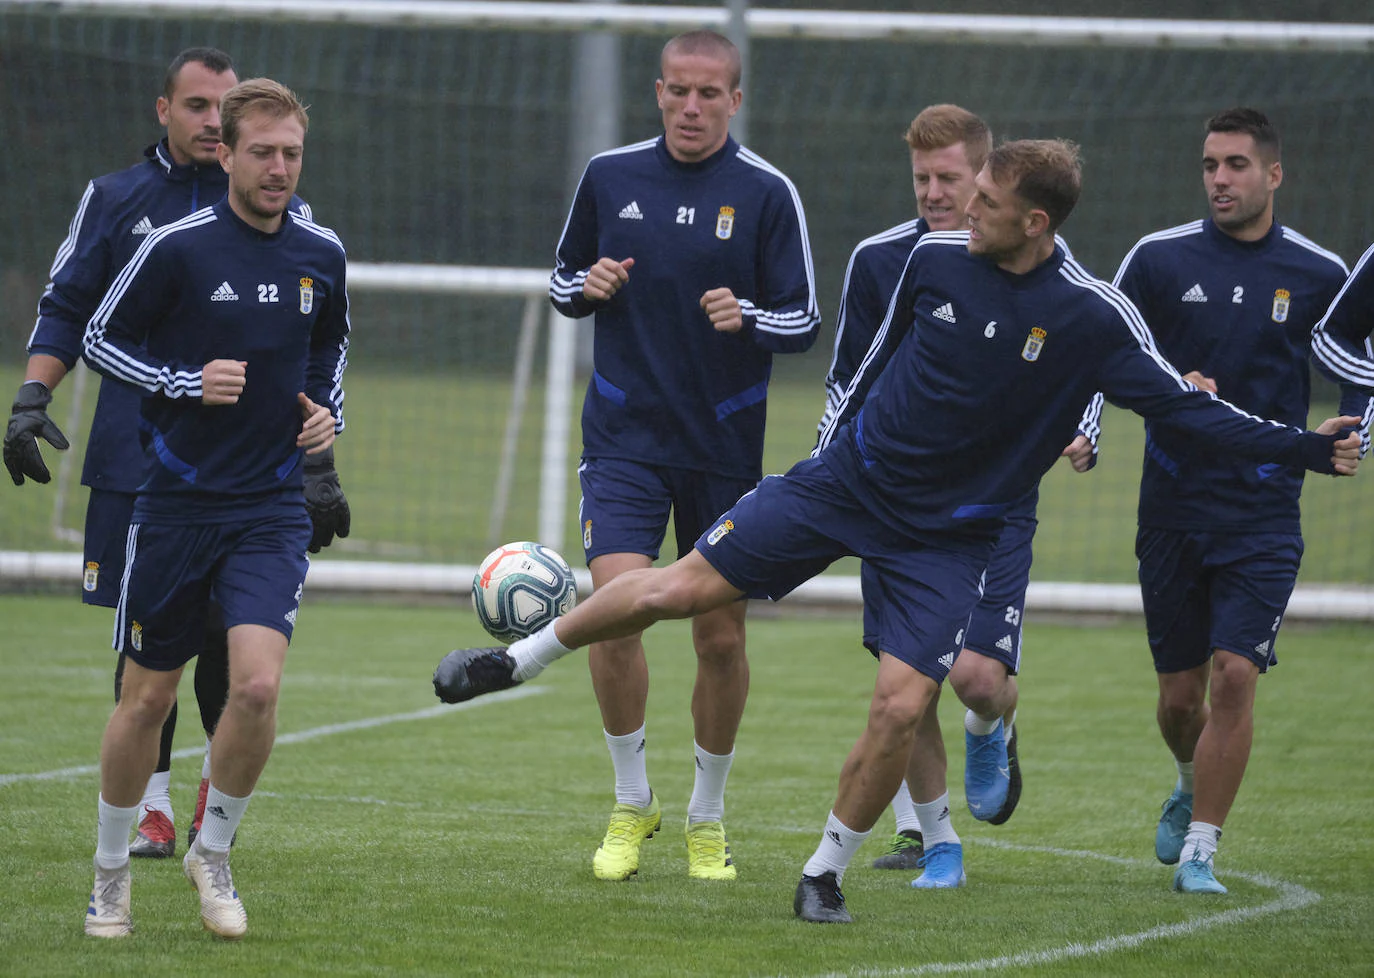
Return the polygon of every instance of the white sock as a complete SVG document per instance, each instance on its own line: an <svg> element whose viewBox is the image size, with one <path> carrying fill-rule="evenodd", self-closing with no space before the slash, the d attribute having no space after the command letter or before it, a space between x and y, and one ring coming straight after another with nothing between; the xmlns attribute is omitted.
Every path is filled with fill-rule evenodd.
<svg viewBox="0 0 1374 978"><path fill-rule="evenodd" d="M212 742L211 738L207 736L201 774L202 780L208 780L211 773L211 750Z"/></svg>
<svg viewBox="0 0 1374 978"><path fill-rule="evenodd" d="M1211 824L1198 821L1191 821L1180 856L1180 863L1185 863L1195 858L1210 863L1217 851L1222 828Z"/></svg>
<svg viewBox="0 0 1374 978"><path fill-rule="evenodd" d="M116 869L129 862L129 839L138 815L141 810L140 805L127 808L111 806L101 796L98 801L98 837L95 862L104 869Z"/></svg>
<svg viewBox="0 0 1374 978"><path fill-rule="evenodd" d="M734 757L733 750L727 755L717 755L707 752L694 742L695 764L695 775L694 786L687 810L689 823L723 820L725 787Z"/></svg>
<svg viewBox="0 0 1374 978"><path fill-rule="evenodd" d="M603 731L613 763L615 774L615 793L617 803L645 807L649 805L651 798L651 790L647 779L645 726L643 724L638 730L626 735L613 735Z"/></svg>
<svg viewBox="0 0 1374 978"><path fill-rule="evenodd" d="M918 818L923 839L923 845L927 852L935 845L942 843L960 843L960 839L953 828L950 813L948 791L932 802L913 804Z"/></svg>
<svg viewBox="0 0 1374 978"><path fill-rule="evenodd" d="M1004 717L1004 734L1007 741L1009 742L1014 734L1014 728L1017 715L1015 708L1012 713L1010 721L1007 721Z"/></svg>
<svg viewBox="0 0 1374 978"><path fill-rule="evenodd" d="M151 808L164 814L169 820L174 821L169 791L170 787L170 771L153 773L146 786L139 808L141 814L144 809Z"/></svg>
<svg viewBox="0 0 1374 978"><path fill-rule="evenodd" d="M228 853L235 833L238 828L251 796L237 797L231 796L219 791L212 782L208 790L206 807L201 830L198 834L195 844L215 853Z"/></svg>
<svg viewBox="0 0 1374 978"><path fill-rule="evenodd" d="M1177 787L1180 792L1190 795L1194 794L1194 762L1183 762L1175 760L1178 773Z"/></svg>
<svg viewBox="0 0 1374 978"><path fill-rule="evenodd" d="M828 871L835 872L837 885L841 884L846 867L871 832L855 832L844 825L831 811L819 847L803 867L803 874L810 876L818 876Z"/></svg>
<svg viewBox="0 0 1374 978"><path fill-rule="evenodd" d="M550 664L573 651L562 644L558 639L554 629L557 619L538 632L509 646L509 653L516 664L514 675L516 679L523 682L533 678L543 671Z"/></svg>
<svg viewBox="0 0 1374 978"><path fill-rule="evenodd" d="M965 723L964 723L966 731L977 736L985 736L995 731L1003 718L999 715L990 720L985 720L971 710L966 710Z"/></svg>
<svg viewBox="0 0 1374 978"><path fill-rule="evenodd" d="M896 831L900 833L906 831L920 831L920 826L906 780L904 780L892 800L891 806L896 819Z"/></svg>

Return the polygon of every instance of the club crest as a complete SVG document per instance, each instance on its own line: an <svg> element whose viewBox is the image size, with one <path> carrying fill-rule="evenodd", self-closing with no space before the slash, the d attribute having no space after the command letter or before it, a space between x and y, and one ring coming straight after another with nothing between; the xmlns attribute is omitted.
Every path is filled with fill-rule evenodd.
<svg viewBox="0 0 1374 978"><path fill-rule="evenodd" d="M1287 289L1277 289L1274 294L1271 312L1271 320L1277 323L1284 323L1287 319L1290 306L1291 294Z"/></svg>
<svg viewBox="0 0 1374 978"><path fill-rule="evenodd" d="M722 206L719 212L715 232L717 239L728 240L732 235L735 211L733 207L727 206Z"/></svg>
<svg viewBox="0 0 1374 978"><path fill-rule="evenodd" d="M97 591L99 568L99 563L94 561L88 561L85 566L83 581L83 590L89 593Z"/></svg>
<svg viewBox="0 0 1374 978"><path fill-rule="evenodd" d="M1022 358L1029 362L1034 362L1040 354L1047 334L1046 330L1040 327L1033 327L1028 336L1021 354Z"/></svg>
<svg viewBox="0 0 1374 978"><path fill-rule="evenodd" d="M299 280L300 288L300 312L303 314L308 314L312 311L314 294L313 285L313 279L308 277L303 277Z"/></svg>
<svg viewBox="0 0 1374 978"><path fill-rule="evenodd" d="M141 625L136 621L131 624L130 633L131 642L132 646L135 651L142 651L142 646L143 630Z"/></svg>
<svg viewBox="0 0 1374 978"><path fill-rule="evenodd" d="M714 545L726 535L734 529L734 525L732 521L727 519L715 528L711 532L707 539L708 545Z"/></svg>

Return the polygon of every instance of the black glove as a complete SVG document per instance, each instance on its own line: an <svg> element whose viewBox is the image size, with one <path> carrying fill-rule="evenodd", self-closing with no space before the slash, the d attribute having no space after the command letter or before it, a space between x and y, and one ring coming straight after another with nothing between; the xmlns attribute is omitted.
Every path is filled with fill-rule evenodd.
<svg viewBox="0 0 1374 978"><path fill-rule="evenodd" d="M39 381L28 381L21 386L15 398L3 443L3 461L15 485L24 485L25 475L39 483L48 483L51 477L38 448L36 436L41 436L56 449L65 450L70 447L68 440L44 410L52 402L52 395L46 385Z"/></svg>
<svg viewBox="0 0 1374 978"><path fill-rule="evenodd" d="M321 453L304 455L304 494L308 512L313 524L313 533L308 549L310 553L318 553L322 548L330 545L336 535L341 538L349 536L351 518L349 506L341 487L334 463L334 455L332 446Z"/></svg>

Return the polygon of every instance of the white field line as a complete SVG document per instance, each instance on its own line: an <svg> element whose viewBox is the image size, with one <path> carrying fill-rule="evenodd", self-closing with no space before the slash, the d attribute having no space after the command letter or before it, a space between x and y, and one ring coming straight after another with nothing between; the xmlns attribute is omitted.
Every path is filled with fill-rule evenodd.
<svg viewBox="0 0 1374 978"><path fill-rule="evenodd" d="M274 747L305 742L324 737L403 722L424 720L470 709L487 704L521 699L549 691L550 687L532 686L521 686L464 703L438 705L414 712L380 716L318 727L277 736ZM91 764L31 773L0 774L0 787L22 782L59 780L98 774L99 764ZM176 750L171 754L173 758L202 757L205 748L198 746Z"/></svg>
<svg viewBox="0 0 1374 978"><path fill-rule="evenodd" d="M1109 936L1089 942L1074 942L1058 947L1024 951L996 957L964 962L928 962L913 966L881 969L861 968L851 971L825 973L821 978L893 978L907 976L987 972L1035 967L1072 959L1107 955L1160 939L1189 936L1198 932L1255 918L1303 908L1320 901L1320 894L1293 883L1262 874L1227 869L1225 875L1240 878L1277 892L1276 898L1260 905L1227 909L1217 913L1206 914L1178 923L1162 925L1132 933ZM1014 844L989 840L974 840L977 844L1010 850L1078 859L1089 859L1130 867L1157 868L1155 861L1112 856L1089 851ZM1210 900L1197 900L1198 906L1213 905Z"/></svg>

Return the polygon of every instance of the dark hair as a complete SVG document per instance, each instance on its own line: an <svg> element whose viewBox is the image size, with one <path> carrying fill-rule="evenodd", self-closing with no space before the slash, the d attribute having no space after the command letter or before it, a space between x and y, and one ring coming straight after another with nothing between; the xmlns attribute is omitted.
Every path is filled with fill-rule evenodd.
<svg viewBox="0 0 1374 978"><path fill-rule="evenodd" d="M994 149L989 156L987 166L993 179L999 186L1013 188L1019 196L1033 207L1045 211L1049 218L1051 231L1057 230L1069 216L1077 202L1081 188L1081 163L1077 145L1067 140L1020 140L1004 143Z"/></svg>
<svg viewBox="0 0 1374 978"><path fill-rule="evenodd" d="M742 73L742 62L740 53L735 44L722 34L709 30L697 30L677 35L666 43L661 54L661 64L671 54L700 55L717 58L728 63L730 70L730 91L739 89Z"/></svg>
<svg viewBox="0 0 1374 978"><path fill-rule="evenodd" d="M970 166L976 172L982 168L991 149L993 136L987 123L978 116L959 106L951 104L938 104L926 107L913 119L905 133L905 140L910 149L928 152L942 149L962 143Z"/></svg>
<svg viewBox="0 0 1374 978"><path fill-rule="evenodd" d="M1243 133L1251 136L1260 152L1268 162L1279 161L1281 154L1281 141L1277 129L1262 112L1249 107L1234 107L1217 113L1208 119L1205 125L1205 133Z"/></svg>
<svg viewBox="0 0 1374 978"><path fill-rule="evenodd" d="M163 96L170 100L173 95L177 79L183 67L189 63L200 63L216 74L234 71L235 67L229 55L218 49L211 47L191 47L180 52L172 61L165 72L163 86Z"/></svg>

